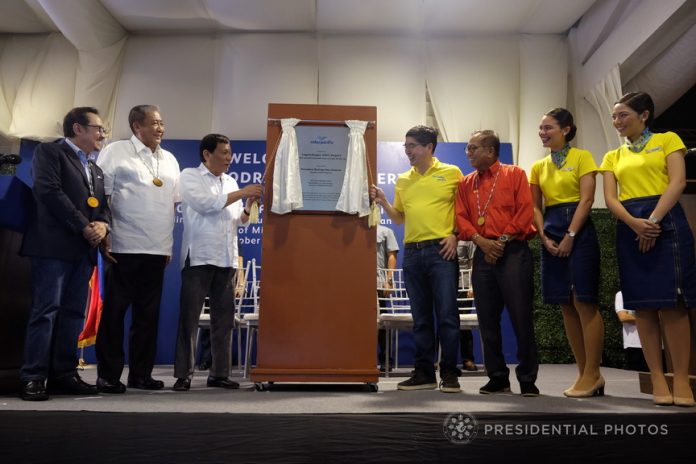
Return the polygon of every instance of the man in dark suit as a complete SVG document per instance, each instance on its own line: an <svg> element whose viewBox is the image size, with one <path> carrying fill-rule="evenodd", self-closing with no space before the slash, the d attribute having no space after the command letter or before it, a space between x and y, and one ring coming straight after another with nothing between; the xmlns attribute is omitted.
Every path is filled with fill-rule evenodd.
<svg viewBox="0 0 696 464"><path fill-rule="evenodd" d="M25 234L20 253L31 258L33 299L26 334L24 361L20 374L22 383L21 397L25 400L48 400L47 388L52 393L85 395L98 393L96 387L83 381L77 373L77 340L83 324L90 276L96 261L97 247L109 232L110 212L104 191L103 171L89 158L92 153L101 149L106 132L96 109L87 107L78 107L71 110L64 118L63 131L65 138L52 143L42 143L37 146L33 160L33 193L35 206L29 227Z"/></svg>

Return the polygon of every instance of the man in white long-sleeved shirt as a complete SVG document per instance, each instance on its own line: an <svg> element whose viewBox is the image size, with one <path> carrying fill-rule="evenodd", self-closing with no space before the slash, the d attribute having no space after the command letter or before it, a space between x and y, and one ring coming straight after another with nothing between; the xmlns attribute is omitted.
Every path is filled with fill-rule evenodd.
<svg viewBox="0 0 696 464"><path fill-rule="evenodd" d="M262 196L262 185L250 184L241 189L233 178L226 174L232 160L229 138L218 134L209 134L202 139L199 151L202 163L196 168L183 169L180 178L180 190L184 223L181 258L181 278L180 311L176 347L174 374L177 380L172 388L176 391L188 391L194 369L194 349L200 312L206 295L210 296L211 342L212 364L206 386L233 389L240 386L229 378L230 358L230 341L234 318L234 280L238 259L237 228L241 225L248 225L251 203ZM243 207L243 197L247 203Z"/></svg>
<svg viewBox="0 0 696 464"><path fill-rule="evenodd" d="M105 272L104 301L96 344L98 367L97 386L101 392L117 394L126 392L126 387L120 380L124 366L124 319L128 308L132 307L132 322L129 334L129 360L128 388L158 390L164 388L164 382L151 377L156 355L159 315L165 268L171 259L175 218L175 204L178 200L179 165L173 154L160 147L166 126L156 105L137 105L130 110L128 120L133 136L129 139L112 142L100 152L97 162L104 174L104 187L113 214L112 232L100 246L107 261Z"/></svg>

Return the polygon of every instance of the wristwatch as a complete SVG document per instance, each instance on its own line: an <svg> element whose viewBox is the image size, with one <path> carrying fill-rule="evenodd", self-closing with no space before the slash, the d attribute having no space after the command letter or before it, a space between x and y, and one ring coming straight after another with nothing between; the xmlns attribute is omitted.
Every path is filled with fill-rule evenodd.
<svg viewBox="0 0 696 464"><path fill-rule="evenodd" d="M569 237L574 238L576 236L576 232L569 229L565 232L567 233Z"/></svg>
<svg viewBox="0 0 696 464"><path fill-rule="evenodd" d="M653 223L654 224L658 224L660 221L656 216L652 215L649 217L649 221Z"/></svg>

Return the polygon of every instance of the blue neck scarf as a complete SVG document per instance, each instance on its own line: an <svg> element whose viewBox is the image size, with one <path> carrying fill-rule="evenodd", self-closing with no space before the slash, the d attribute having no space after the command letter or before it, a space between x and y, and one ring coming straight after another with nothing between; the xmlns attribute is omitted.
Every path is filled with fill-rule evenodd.
<svg viewBox="0 0 696 464"><path fill-rule="evenodd" d="M566 160L568 152L569 152L570 148L569 144L566 144L562 149L556 152L551 151L551 157L553 162L558 169L561 169Z"/></svg>

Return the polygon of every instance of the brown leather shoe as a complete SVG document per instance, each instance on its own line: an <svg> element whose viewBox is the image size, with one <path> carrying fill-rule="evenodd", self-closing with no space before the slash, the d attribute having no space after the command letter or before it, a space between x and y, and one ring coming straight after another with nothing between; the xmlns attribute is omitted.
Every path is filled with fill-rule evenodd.
<svg viewBox="0 0 696 464"><path fill-rule="evenodd" d="M476 364L471 360L466 360L463 364L462 366L463 370L473 372L478 370L478 368Z"/></svg>

